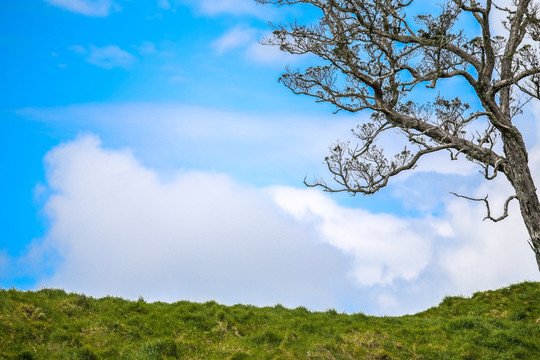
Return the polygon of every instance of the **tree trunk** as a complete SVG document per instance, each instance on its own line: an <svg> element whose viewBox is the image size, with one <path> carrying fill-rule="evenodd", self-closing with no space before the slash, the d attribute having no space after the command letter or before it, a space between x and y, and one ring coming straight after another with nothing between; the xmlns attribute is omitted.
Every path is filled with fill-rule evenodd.
<svg viewBox="0 0 540 360"><path fill-rule="evenodd" d="M517 199L518 199L522 216L530 237L530 244L536 256L537 264L540 272L540 202L536 192L536 188L529 167L527 150L521 134L516 128L513 127L509 130L502 132L502 138L504 145L504 151L508 161L506 175L516 192Z"/></svg>

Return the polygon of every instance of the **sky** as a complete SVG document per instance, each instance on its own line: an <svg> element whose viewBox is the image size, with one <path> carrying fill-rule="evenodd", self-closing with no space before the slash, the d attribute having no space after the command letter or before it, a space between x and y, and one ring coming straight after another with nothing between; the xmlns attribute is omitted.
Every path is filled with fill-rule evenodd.
<svg viewBox="0 0 540 360"><path fill-rule="evenodd" d="M498 211L511 190L503 178L486 183L476 167L464 160L451 162L446 154L433 154L422 161L416 170L399 176L377 194L368 197L326 193L303 186L304 178L329 177L322 162L334 141L350 138L350 130L367 119L369 114L333 114L335 108L292 93L277 81L286 67L301 68L317 63L315 56L290 56L259 42L272 31L269 22L312 21L318 14L312 9L300 6L283 7L261 6L250 0L28 0L0 2L0 167L0 287L30 290L54 287L98 297L109 295L135 299L141 296L150 301L216 301L227 304L303 306L316 311L335 309L341 312L386 315L414 313L436 305L447 295L467 296L476 291L498 288L522 281L540 279L516 203L511 203L509 219L496 224L484 220L484 207L450 195L451 191L473 196L488 196ZM537 121L540 107L532 102L518 121L528 143L532 172L540 179L540 151ZM462 83L449 81L445 88L468 97ZM382 139L388 150L399 150L400 139Z"/></svg>

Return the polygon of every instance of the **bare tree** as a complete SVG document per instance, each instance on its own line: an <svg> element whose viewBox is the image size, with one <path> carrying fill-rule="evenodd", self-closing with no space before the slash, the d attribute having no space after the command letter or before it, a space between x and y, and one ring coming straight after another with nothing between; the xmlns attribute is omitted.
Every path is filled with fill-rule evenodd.
<svg viewBox="0 0 540 360"><path fill-rule="evenodd" d="M529 244L534 252L540 271L540 204L529 166L527 149L521 132L514 124L515 117L520 114L523 106L531 100L540 100L540 61L538 48L534 46L540 39L539 5L533 0L512 0L512 6L500 6L489 0L445 0L437 14L422 14L408 15L406 11L412 11L413 0L255 0L259 2L278 5L309 4L322 12L318 22L308 25L294 24L274 26L273 35L263 42L292 54L313 54L324 60L321 65L300 70L289 70L279 79L296 94L305 94L349 112L370 111L370 120L353 130L358 144L343 142L333 145L325 161L337 185L318 180L307 186L319 186L328 191L373 194L387 185L390 178L406 170L413 169L424 155L444 150L449 152L452 160L462 156L480 165L487 181L502 173L516 192L504 203L504 215L492 217L487 197L477 198L459 195L470 200L485 202L488 219L497 222L507 217L509 201L518 199L522 216L530 237ZM438 91L449 78L460 78L476 97L477 105L471 106L458 98L445 98ZM403 134L409 145L393 157L388 157L376 143L381 134L393 129ZM496 11L505 13L505 36L493 36L490 21ZM424 103L414 102L416 92L422 86L432 89L433 97ZM464 29L458 26L468 17L475 24Z"/></svg>

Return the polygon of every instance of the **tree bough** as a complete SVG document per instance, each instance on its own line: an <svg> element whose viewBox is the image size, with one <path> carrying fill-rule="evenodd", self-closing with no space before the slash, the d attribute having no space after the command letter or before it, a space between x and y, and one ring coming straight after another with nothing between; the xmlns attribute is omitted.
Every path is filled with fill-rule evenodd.
<svg viewBox="0 0 540 360"><path fill-rule="evenodd" d="M492 180L502 172L515 191L504 204L504 214L498 218L492 217L487 197L480 199L459 195L464 198L485 203L489 220L500 221L508 216L508 204L514 198L518 200L522 216L530 237L530 242L540 271L540 204L528 162L528 153L522 134L514 123L515 117L521 114L523 106L531 101L540 100L540 59L537 45L540 38L539 4L532 0L512 0L509 7L486 0L481 3L475 0L445 0L437 14L420 13L410 16L407 11L412 11L412 0L255 0L260 3L279 5L307 4L318 8L321 14L318 22L308 25L275 25L273 33L264 43L278 46L282 51L292 54L314 54L323 61L321 65L309 67L301 71L288 69L279 80L295 93L313 97L318 101L336 105L336 111L370 111L370 120L352 131L359 143L342 142L334 145L325 161L335 183L331 185L320 179L306 185L323 187L326 191L373 194L387 185L391 177L414 168L422 156L442 150L449 151L453 160L461 155L481 166L486 180ZM431 101L419 105L415 101L415 91L421 86L437 91L445 80L461 78L474 95L476 104L474 109L459 98L445 98L435 91ZM376 143L380 135L392 129L402 133L409 145L390 159ZM490 24L495 11L505 13L504 36L494 36ZM468 16L476 27L460 28L460 21Z"/></svg>

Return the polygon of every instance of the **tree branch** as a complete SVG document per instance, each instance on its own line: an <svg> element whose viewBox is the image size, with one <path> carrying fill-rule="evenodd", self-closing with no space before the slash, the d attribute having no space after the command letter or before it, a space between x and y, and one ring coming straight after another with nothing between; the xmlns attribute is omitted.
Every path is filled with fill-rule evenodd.
<svg viewBox="0 0 540 360"><path fill-rule="evenodd" d="M450 193L454 195L457 197L463 198L469 200L477 202L484 202L486 207L487 213L486 218L485 216L484 220L488 219L494 222L498 222L501 221L507 217L508 217L508 209L510 201L517 198L517 196L515 195L511 196L505 201L504 206L504 214L497 218L493 218L491 215L490 205L488 199L488 195L487 195L483 198L474 198L462 195L457 194L453 192Z"/></svg>

